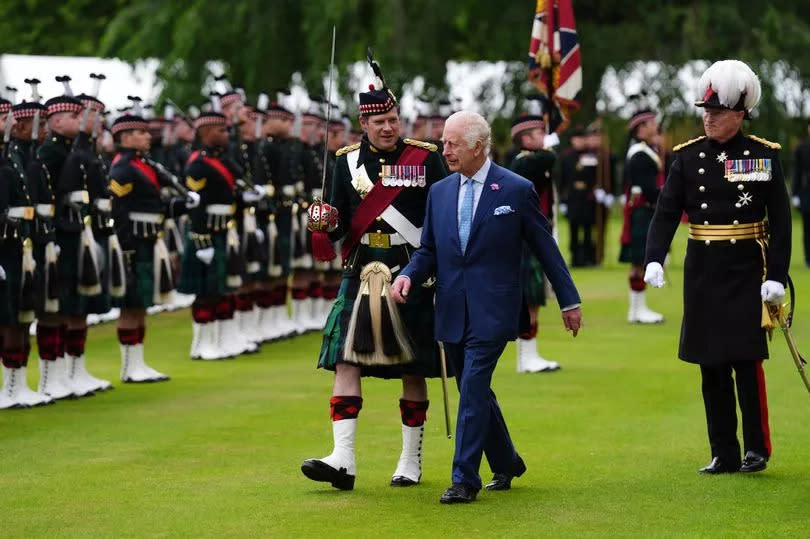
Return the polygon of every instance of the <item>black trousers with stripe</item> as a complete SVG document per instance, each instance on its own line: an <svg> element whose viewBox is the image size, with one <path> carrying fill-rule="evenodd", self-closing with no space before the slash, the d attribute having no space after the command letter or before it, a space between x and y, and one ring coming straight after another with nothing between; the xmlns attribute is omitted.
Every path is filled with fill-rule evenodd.
<svg viewBox="0 0 810 539"><path fill-rule="evenodd" d="M768 413L764 374L761 361L746 361L714 366L701 365L702 389L707 422L708 434L713 457L719 457L730 465L737 465L741 459L740 447L737 435L737 423L736 404L738 399L741 413L744 451L753 451L768 458L771 453L771 443L768 422ZM735 382L736 381L737 398L735 401Z"/></svg>

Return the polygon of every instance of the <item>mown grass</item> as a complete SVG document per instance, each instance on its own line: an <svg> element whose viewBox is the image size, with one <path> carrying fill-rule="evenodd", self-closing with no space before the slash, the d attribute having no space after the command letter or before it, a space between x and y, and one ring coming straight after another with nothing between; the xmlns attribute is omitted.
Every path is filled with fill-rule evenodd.
<svg viewBox="0 0 810 539"><path fill-rule="evenodd" d="M326 455L332 448L327 406L332 376L314 370L320 336L312 335L264 346L260 354L231 361L204 363L186 359L191 326L187 312L165 313L149 319L146 350L149 363L173 376L168 384L120 385L106 394L43 408L0 413L0 493L0 534L4 537L121 536L328 536L332 537L609 536L807 536L810 470L808 461L810 398L797 376L780 333L775 334L767 371L774 452L768 471L755 476L703 477L695 472L709 457L697 367L676 360L680 318L684 232L679 232L669 269L670 287L648 293L650 306L667 314L667 323L649 328L626 324L626 268L615 263L617 223L613 223L606 267L573 272L584 301L586 328L575 341L564 331L554 308L541 311L540 352L564 365L559 373L539 375L515 374L514 344L509 344L493 381L517 447L529 467L510 492L484 493L470 506L441 506L437 499L449 482L453 443L445 438L439 380L430 381L431 406L425 441L423 483L415 488L395 489L388 486L399 452L398 383L366 379L357 440L358 475L355 491L341 492L305 479L298 468L304 458ZM90 371L115 381L120 360L113 326L91 328L87 354ZM794 331L805 351L810 345L810 274L795 251L792 274L800 295ZM28 377L33 386L38 376L34 360ZM458 396L450 385L453 410ZM481 474L490 478L485 462Z"/></svg>

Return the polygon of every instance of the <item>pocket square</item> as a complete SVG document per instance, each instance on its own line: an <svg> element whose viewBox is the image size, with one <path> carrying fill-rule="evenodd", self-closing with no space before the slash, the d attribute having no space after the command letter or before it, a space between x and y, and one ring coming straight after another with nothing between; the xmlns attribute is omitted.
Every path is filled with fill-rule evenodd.
<svg viewBox="0 0 810 539"><path fill-rule="evenodd" d="M495 207L494 214L495 216L504 215L510 214L515 212L515 211L511 206L505 205L507 206L500 206L496 208Z"/></svg>

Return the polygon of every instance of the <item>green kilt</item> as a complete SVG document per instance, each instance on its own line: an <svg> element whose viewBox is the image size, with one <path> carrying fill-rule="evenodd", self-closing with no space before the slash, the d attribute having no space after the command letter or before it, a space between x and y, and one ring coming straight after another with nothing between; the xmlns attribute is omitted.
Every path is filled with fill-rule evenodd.
<svg viewBox="0 0 810 539"><path fill-rule="evenodd" d="M56 230L56 243L59 248L59 255L58 264L60 280L59 314L67 316L85 316L87 312L87 296L80 295L77 288L79 280L79 249L81 232L68 232L61 230Z"/></svg>
<svg viewBox="0 0 810 539"><path fill-rule="evenodd" d="M0 325L7 326L13 326L19 324L18 313L21 290L22 268L22 241L17 239L0 240L0 262L6 274L6 278L0 282Z"/></svg>
<svg viewBox="0 0 810 539"><path fill-rule="evenodd" d="M123 309L145 309L153 305L154 291L154 240L144 239L137 239L134 250L124 252L124 261L126 268L126 290L124 296L119 298L113 298L113 302L116 307Z"/></svg>
<svg viewBox="0 0 810 539"><path fill-rule="evenodd" d="M400 316L411 338L415 357L414 361L408 364L389 366L361 366L361 375L387 379L399 378L404 374L414 374L429 377L440 377L441 373L439 348L434 336L434 287L426 288L419 286L411 289L407 304L398 305ZM323 341L318 363L318 367L334 371L336 363L342 363L344 345L354 303L360 286L359 271L352 274L345 274L323 332ZM384 261L384 256L374 257L376 249L368 249L368 254L374 259Z"/></svg>
<svg viewBox="0 0 810 539"><path fill-rule="evenodd" d="M185 241L184 255L181 266L181 273L178 291L184 294L192 294L201 297L219 296L232 291L227 285L226 265L227 257L226 232L212 234L212 241L214 249L214 256L210 265L206 265L196 257L196 247L188 231Z"/></svg>
<svg viewBox="0 0 810 539"><path fill-rule="evenodd" d="M625 263L629 263L635 265L643 265L645 259L647 235L651 222L654 211L652 207L644 207L634 208L630 215L630 230L631 238L629 244L621 246L619 261Z"/></svg>
<svg viewBox="0 0 810 539"><path fill-rule="evenodd" d="M523 253L521 266L523 293L525 299L529 306L545 306L546 302L545 279L544 273L540 261L531 251L527 244L524 241L523 248Z"/></svg>

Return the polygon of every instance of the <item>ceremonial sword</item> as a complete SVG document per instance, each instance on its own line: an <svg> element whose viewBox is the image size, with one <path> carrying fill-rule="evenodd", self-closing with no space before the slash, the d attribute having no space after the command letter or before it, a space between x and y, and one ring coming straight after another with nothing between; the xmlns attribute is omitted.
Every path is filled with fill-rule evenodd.
<svg viewBox="0 0 810 539"><path fill-rule="evenodd" d="M440 354L441 373L443 394L443 398L446 432L447 439L452 439L449 409L449 401L447 383L448 379L447 375L446 360L446 356L443 343L439 342Z"/></svg>
<svg viewBox="0 0 810 539"><path fill-rule="evenodd" d="M787 281L790 297L789 310L786 317L784 310L777 305L768 304L768 309L772 319L777 321L785 336L788 347L799 374L808 392L810 392L810 379L805 367L807 363L799 351L791 329L795 307L796 298L794 285L789 275Z"/></svg>

